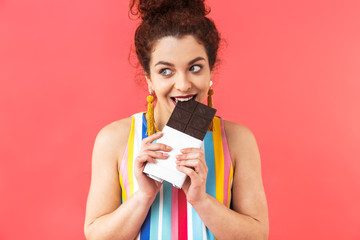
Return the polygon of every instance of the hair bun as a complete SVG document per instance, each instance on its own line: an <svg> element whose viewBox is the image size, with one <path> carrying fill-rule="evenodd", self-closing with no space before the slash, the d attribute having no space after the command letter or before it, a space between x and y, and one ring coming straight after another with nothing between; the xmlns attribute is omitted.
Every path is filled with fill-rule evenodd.
<svg viewBox="0 0 360 240"><path fill-rule="evenodd" d="M204 2L206 0L130 0L130 10L131 14L135 15L143 20L156 18L157 16L166 14L174 12L186 12L192 15L199 16L206 16L210 11L210 9L206 9Z"/></svg>

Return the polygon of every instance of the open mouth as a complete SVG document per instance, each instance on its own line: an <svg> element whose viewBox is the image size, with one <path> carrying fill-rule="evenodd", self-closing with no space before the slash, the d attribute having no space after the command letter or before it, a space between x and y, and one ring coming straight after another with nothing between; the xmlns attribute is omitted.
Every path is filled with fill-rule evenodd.
<svg viewBox="0 0 360 240"><path fill-rule="evenodd" d="M181 96L171 97L171 99L174 103L175 105L179 102L183 102L188 101L192 99L195 99L197 95L189 95L185 96Z"/></svg>

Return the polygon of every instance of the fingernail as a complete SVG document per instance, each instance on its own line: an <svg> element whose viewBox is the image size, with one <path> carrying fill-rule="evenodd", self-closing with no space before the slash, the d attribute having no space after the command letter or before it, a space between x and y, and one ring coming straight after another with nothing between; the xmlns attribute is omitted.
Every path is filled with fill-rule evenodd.
<svg viewBox="0 0 360 240"><path fill-rule="evenodd" d="M167 153L163 153L163 157L164 156L168 157L168 154Z"/></svg>
<svg viewBox="0 0 360 240"><path fill-rule="evenodd" d="M173 147L167 146L166 145L166 149L171 150L172 148Z"/></svg>
<svg viewBox="0 0 360 240"><path fill-rule="evenodd" d="M180 159L180 156L182 155L176 155L176 159Z"/></svg>

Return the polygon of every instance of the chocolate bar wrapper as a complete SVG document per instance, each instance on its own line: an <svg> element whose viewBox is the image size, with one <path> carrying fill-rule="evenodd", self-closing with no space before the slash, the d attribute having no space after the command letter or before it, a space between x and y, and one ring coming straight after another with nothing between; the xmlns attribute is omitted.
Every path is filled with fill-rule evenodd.
<svg viewBox="0 0 360 240"><path fill-rule="evenodd" d="M147 174L150 177L156 180L161 182L164 180L170 182L174 186L181 189L186 178L186 174L181 172L176 169L176 155L181 154L180 150L186 148L194 147L195 148L200 148L204 142L202 141L182 132L168 126L165 126L163 130L163 136L156 141L158 143L163 143L172 147L172 151L168 152L169 156L167 159L156 159L156 163L152 163L148 162L145 167L143 172Z"/></svg>

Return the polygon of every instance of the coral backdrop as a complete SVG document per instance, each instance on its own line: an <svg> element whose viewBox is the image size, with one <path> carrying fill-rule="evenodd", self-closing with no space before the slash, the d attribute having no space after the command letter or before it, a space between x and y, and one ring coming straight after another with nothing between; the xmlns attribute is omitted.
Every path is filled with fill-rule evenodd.
<svg viewBox="0 0 360 240"><path fill-rule="evenodd" d="M270 240L335 239L360 239L360 106L360 0L282 0L268 1L210 0L212 11L209 16L214 19L224 39L220 53L221 63L216 73L214 104L222 117L245 125L251 129L257 138L262 160L263 179L268 199L270 223ZM106 124L145 109L145 96L144 85L137 85L133 57L130 53L136 22L128 18L128 1L76 0L0 0L0 217L0 239L84 239L83 226L86 199L90 181L92 148L97 132Z"/></svg>

